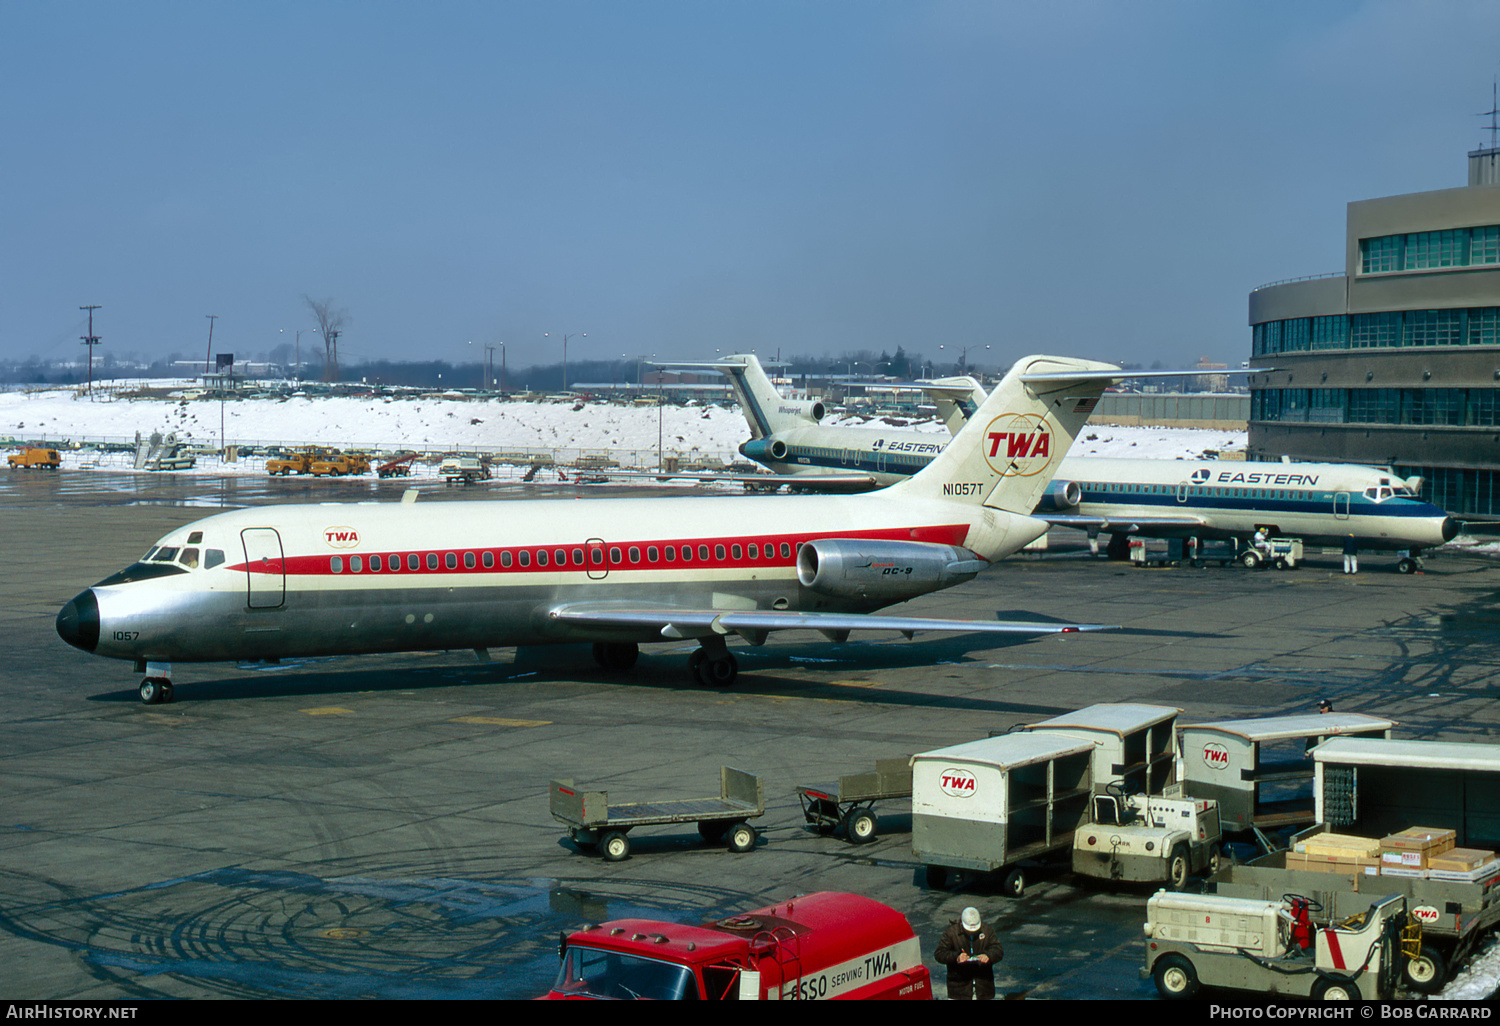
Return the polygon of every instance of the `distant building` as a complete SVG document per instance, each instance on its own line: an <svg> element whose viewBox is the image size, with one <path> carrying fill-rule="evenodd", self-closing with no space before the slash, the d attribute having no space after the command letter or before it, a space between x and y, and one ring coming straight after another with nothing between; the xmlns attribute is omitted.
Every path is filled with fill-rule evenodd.
<svg viewBox="0 0 1500 1026"><path fill-rule="evenodd" d="M1249 319L1253 335L1250 418L1247 451L1248 458L1347 462L1393 466L1399 475L1424 477L1424 497L1453 513L1479 518L1500 518L1500 147L1470 152L1468 186L1348 203L1345 272L1262 285L1249 295Z"/></svg>

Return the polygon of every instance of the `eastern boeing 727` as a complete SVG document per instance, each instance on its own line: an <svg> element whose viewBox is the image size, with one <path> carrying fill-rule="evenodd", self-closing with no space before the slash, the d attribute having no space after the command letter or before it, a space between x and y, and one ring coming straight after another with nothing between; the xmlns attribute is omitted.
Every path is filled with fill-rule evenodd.
<svg viewBox="0 0 1500 1026"><path fill-rule="evenodd" d="M1459 524L1438 507L1420 500L1409 483L1380 468L1341 464L1275 463L1204 460L1135 460L1067 456L1033 513L1053 524L1086 530L1092 542L1101 531L1110 533L1109 555L1124 559L1129 536L1248 540L1257 532L1299 538L1309 544L1336 546L1351 538L1361 549L1409 550L1396 564L1403 573L1416 570L1422 548L1440 545L1456 536ZM848 491L891 485L919 472L950 443L939 434L821 426L822 403L788 401L778 394L754 355L736 355L710 365L728 376L752 429L752 439L739 447L742 454L814 488ZM959 431L986 396L972 378L932 382L929 390L950 430ZM1260 559L1253 549L1244 558Z"/></svg>
<svg viewBox="0 0 1500 1026"><path fill-rule="evenodd" d="M136 663L144 703L171 700L171 663L590 642L601 665L618 670L634 665L640 643L696 639L691 671L704 684L728 685L738 670L725 641L731 634L760 645L773 630L808 628L840 641L853 629L1046 633L1095 628L1079 625L946 620L870 614L879 608L961 583L1043 534L1049 525L1029 515L1103 388L1120 373L1108 364L1040 356L1021 360L939 458L898 486L867 495L616 499L506 502L369 503L271 506L220 513L171 531L131 565L77 595L57 614L57 633L75 648ZM1024 435L1026 445L1001 444Z"/></svg>

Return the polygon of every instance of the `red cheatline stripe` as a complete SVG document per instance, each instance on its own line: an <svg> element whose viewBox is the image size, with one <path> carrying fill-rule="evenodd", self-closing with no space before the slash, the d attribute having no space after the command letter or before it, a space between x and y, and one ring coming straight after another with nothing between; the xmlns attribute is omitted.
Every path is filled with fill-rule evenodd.
<svg viewBox="0 0 1500 1026"><path fill-rule="evenodd" d="M798 547L811 538L787 534L749 537L731 536L636 541L572 542L543 545L409 550L398 552L365 552L346 550L317 555L301 555L237 564L229 569L276 575L301 576L329 576L353 573L350 557L361 558L361 575L371 573L399 576L414 574L451 574L538 573L719 568L785 567L794 565ZM944 525L843 532L816 536L876 540L908 540L960 546L970 527L966 524ZM691 545L691 559L665 560L665 548L681 549ZM382 571L370 570L370 556L380 556ZM418 557L419 569L409 570L407 561L412 554ZM539 565L535 557L540 550L547 553L547 565ZM482 557L485 552L493 553L493 565L485 568ZM566 566L555 562L556 551L566 552ZM518 556L525 551L531 564L521 567ZM751 559L748 546L756 545L761 556ZM342 560L343 571L332 570L334 557ZM636 549L640 559L633 563L629 558L631 547ZM437 556L437 568L428 568L428 556ZM467 553L474 555L474 567L464 565ZM584 562L574 562L575 550L582 550ZM511 555L511 566L501 565L504 553ZM658 559L648 560L649 548L656 548ZM389 570L392 561L400 559L400 570ZM453 569L446 564L449 554L455 557ZM783 543L788 547L788 556L780 554ZM741 549L738 559L733 555L736 544Z"/></svg>

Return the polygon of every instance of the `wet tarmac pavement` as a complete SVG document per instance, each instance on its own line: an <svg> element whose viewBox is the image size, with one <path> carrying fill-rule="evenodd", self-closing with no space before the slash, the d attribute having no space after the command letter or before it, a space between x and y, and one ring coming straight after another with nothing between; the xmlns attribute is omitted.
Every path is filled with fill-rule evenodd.
<svg viewBox="0 0 1500 1026"><path fill-rule="evenodd" d="M0 821L0 990L9 998L292 997L527 997L546 990L555 970L558 931L629 914L683 921L738 912L813 889L855 890L891 904L912 919L929 962L940 931L970 903L998 924L1006 950L996 983L1013 998L1155 998L1138 974L1146 888L1112 889L1039 870L1022 900L1002 898L997 878L929 891L910 848L908 803L881 807L879 838L863 847L807 830L794 788L873 766L873 760L946 746L1103 700L1178 705L1187 720L1308 712L1325 695L1341 710L1391 715L1401 737L1491 741L1497 729L1494 676L1500 657L1493 562L1464 555L1434 556L1425 574L1405 578L1375 555L1360 576L1343 577L1336 553L1291 573L1130 568L1071 553L1015 557L970 583L901 607L912 615L1042 617L1123 624L1124 632L1011 641L979 636L876 636L835 647L810 634L777 634L762 648L736 647L742 675L729 692L688 683L688 644L649 648L627 676L600 671L585 646L500 652L487 664L464 652L316 660L272 666L178 666L175 704L141 706L131 666L88 657L58 640L52 622L65 600L139 556L157 536L224 503L397 499L405 484L79 473L0 479L0 526L6 545L0 614L13 655L0 670L0 760L6 795ZM567 776L623 800L712 792L726 763L764 777L768 806L755 852L735 855L668 827L633 832L630 859L616 864L576 850L547 811L547 781Z"/></svg>

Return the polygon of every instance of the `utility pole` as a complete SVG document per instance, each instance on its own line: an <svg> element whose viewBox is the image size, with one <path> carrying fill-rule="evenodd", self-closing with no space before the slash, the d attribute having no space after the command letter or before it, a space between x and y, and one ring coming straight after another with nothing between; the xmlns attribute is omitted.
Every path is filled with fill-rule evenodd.
<svg viewBox="0 0 1500 1026"><path fill-rule="evenodd" d="M329 367L325 369L325 379L330 382L337 382L339 375L337 349L337 341L342 332L337 329L328 331L326 338L330 345L331 363Z"/></svg>
<svg viewBox="0 0 1500 1026"><path fill-rule="evenodd" d="M88 347L88 395L92 394L92 357L93 347L101 342L99 337L94 335L92 324L93 311L102 308L98 305L80 306L80 309L88 311L88 334L82 337L82 344Z"/></svg>
<svg viewBox="0 0 1500 1026"><path fill-rule="evenodd" d="M212 358L212 338L214 323L218 315L205 315L210 321L210 327L208 335L208 346L205 364L205 375L212 373L211 356Z"/></svg>

